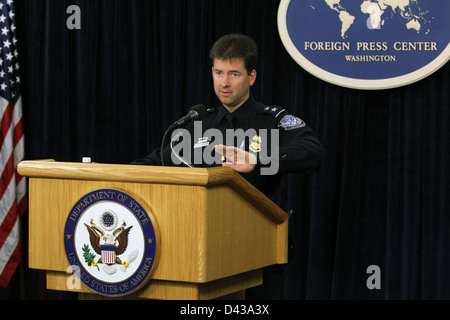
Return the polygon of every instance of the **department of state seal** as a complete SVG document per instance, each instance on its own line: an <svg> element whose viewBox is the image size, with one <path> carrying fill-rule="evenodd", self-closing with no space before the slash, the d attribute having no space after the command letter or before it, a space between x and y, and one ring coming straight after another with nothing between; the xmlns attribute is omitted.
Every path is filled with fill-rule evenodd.
<svg viewBox="0 0 450 320"><path fill-rule="evenodd" d="M64 238L66 254L70 264L80 268L80 280L90 289L99 294L112 297L123 296L134 292L147 283L157 266L159 254L159 233L153 216L135 199L130 195L115 189L99 189L91 192L82 197L73 207L66 222Z"/></svg>

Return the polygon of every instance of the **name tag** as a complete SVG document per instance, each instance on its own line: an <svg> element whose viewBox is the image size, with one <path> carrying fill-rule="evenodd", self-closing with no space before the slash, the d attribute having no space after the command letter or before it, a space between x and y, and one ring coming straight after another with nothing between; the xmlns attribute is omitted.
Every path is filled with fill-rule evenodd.
<svg viewBox="0 0 450 320"><path fill-rule="evenodd" d="M196 148L200 148L208 146L210 144L210 140L209 142L208 137L201 137L203 138L199 138L198 142L195 144L194 145L194 149Z"/></svg>

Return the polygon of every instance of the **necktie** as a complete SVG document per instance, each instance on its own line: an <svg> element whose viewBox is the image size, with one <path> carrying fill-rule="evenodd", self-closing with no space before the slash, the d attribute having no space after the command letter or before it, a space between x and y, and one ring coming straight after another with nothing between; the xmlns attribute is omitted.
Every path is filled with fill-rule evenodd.
<svg viewBox="0 0 450 320"><path fill-rule="evenodd" d="M234 141L226 141L226 130L229 129L234 129L234 120L235 118L233 114L232 113L228 113L226 116L226 120L227 122L225 128L224 128L222 133L223 135L223 140L225 145L234 145Z"/></svg>
<svg viewBox="0 0 450 320"><path fill-rule="evenodd" d="M222 131L223 143L225 145L229 146L234 145L234 141L226 141L226 130L229 129L234 129L234 120L235 118L232 113L228 113L226 116L226 120L227 122L225 126ZM222 160L223 162L227 160L226 159L225 156L222 156Z"/></svg>

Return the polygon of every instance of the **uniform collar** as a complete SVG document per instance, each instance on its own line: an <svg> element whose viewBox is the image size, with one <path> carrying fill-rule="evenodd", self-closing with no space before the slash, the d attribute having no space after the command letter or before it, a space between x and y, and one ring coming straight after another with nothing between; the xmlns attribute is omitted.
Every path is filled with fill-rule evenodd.
<svg viewBox="0 0 450 320"><path fill-rule="evenodd" d="M236 110L232 113L237 119L239 122L243 124L248 118L250 114L253 109L255 102L252 96L250 94L250 96L246 102ZM221 104L219 111L219 117L221 121L228 113L229 113L227 109L222 105Z"/></svg>

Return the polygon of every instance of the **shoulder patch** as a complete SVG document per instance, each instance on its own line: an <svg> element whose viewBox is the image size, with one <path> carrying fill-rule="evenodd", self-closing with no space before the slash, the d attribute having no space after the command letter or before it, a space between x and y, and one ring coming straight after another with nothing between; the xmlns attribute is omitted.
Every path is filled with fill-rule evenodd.
<svg viewBox="0 0 450 320"><path fill-rule="evenodd" d="M292 115L285 115L281 120L279 124L279 127L283 128L286 130L293 130L299 128L305 127L306 125L306 123L302 120L299 118Z"/></svg>

